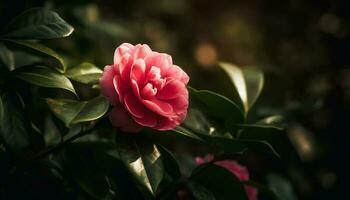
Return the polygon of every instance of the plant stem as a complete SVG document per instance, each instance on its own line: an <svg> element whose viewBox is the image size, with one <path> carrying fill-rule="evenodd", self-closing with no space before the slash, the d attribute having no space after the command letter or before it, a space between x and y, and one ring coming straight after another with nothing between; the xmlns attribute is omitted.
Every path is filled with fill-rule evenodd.
<svg viewBox="0 0 350 200"><path fill-rule="evenodd" d="M61 149L70 143L79 138L89 133L94 129L89 129L84 131L83 131L75 135L60 143L45 150L39 153L32 158L32 160L37 160L45 157L52 153L53 153Z"/></svg>

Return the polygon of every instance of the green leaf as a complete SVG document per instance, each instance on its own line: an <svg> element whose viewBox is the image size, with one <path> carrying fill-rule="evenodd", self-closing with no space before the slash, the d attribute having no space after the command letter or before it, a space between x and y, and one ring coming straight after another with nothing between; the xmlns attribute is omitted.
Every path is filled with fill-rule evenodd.
<svg viewBox="0 0 350 200"><path fill-rule="evenodd" d="M178 163L177 162L173 155L169 150L164 147L160 145L157 145L157 147L162 156L162 160L166 174L172 179L172 182L174 182L178 181L181 177L181 175Z"/></svg>
<svg viewBox="0 0 350 200"><path fill-rule="evenodd" d="M26 11L14 19L4 30L5 34L3 37L9 38L20 39L48 39L59 38L69 36L73 32L74 28L66 22L56 13L43 8L33 8Z"/></svg>
<svg viewBox="0 0 350 200"><path fill-rule="evenodd" d="M0 44L0 64L1 64L7 67L8 70L12 71L14 68L14 57L13 52L11 52L1 41Z"/></svg>
<svg viewBox="0 0 350 200"><path fill-rule="evenodd" d="M248 149L252 149L265 153L272 153L279 158L280 154L276 151L272 145L265 141L254 140L240 139L235 139L219 137L202 136L203 139L217 151L223 150L226 153L242 153L246 150Z"/></svg>
<svg viewBox="0 0 350 200"><path fill-rule="evenodd" d="M58 53L42 44L35 42L31 41L17 40L4 40L6 41L14 43L18 45L24 46L24 47L32 49L40 53L55 59L59 62L59 68L57 68L58 71L62 73L64 73L66 69L66 66L64 61L63 58L60 57Z"/></svg>
<svg viewBox="0 0 350 200"><path fill-rule="evenodd" d="M190 179L190 180L195 182L203 186L213 194L216 200L225 200L233 198L239 200L248 200L247 195L242 183L236 176L226 169L222 167L218 166L214 164L208 163L209 164L204 164L195 169Z"/></svg>
<svg viewBox="0 0 350 200"><path fill-rule="evenodd" d="M118 135L116 139L117 146L119 153L120 157L123 161L129 170L133 173L137 180L141 183L154 195L156 194L158 186L159 186L164 174L163 164L161 159L161 155L155 144L149 143L149 139L145 138L128 136L126 132Z"/></svg>
<svg viewBox="0 0 350 200"><path fill-rule="evenodd" d="M275 193L266 186L262 184L249 180L250 181L244 181L243 183L246 185L252 186L256 188L259 192L260 195L258 196L263 196L260 194L263 194L269 198L267 199L276 200L281 200L283 199L279 199Z"/></svg>
<svg viewBox="0 0 350 200"><path fill-rule="evenodd" d="M73 86L69 79L63 75L56 72L48 68L42 67L31 67L33 68L26 67L25 69L20 68L14 75L16 77L23 80L35 85L42 87L55 88L59 88L67 90L77 95Z"/></svg>
<svg viewBox="0 0 350 200"><path fill-rule="evenodd" d="M100 96L89 101L85 104L83 108L72 121L71 123L74 124L82 122L91 121L98 119L104 115L108 110L109 106L109 102L104 97Z"/></svg>
<svg viewBox="0 0 350 200"><path fill-rule="evenodd" d="M262 90L264 83L264 77L262 72L257 69L251 68L246 68L242 69L233 64L229 63L222 62L218 64L226 73L232 81L234 88L233 92L235 96L234 100L240 105L243 111L244 110L246 114L253 105L259 96Z"/></svg>
<svg viewBox="0 0 350 200"><path fill-rule="evenodd" d="M211 91L203 90L197 90L189 87L190 95L199 101L206 105L207 111L215 117L216 117L225 121L226 121L226 125L227 125L232 128L234 124L239 124L244 122L245 121L243 112L242 111L237 104L236 104L229 99L219 94L215 93Z"/></svg>
<svg viewBox="0 0 350 200"><path fill-rule="evenodd" d="M0 90L0 134L1 138L5 143L5 145L15 152L18 152L27 148L30 144L30 139L28 131L29 127L27 122L24 116L24 111L20 97L15 94L4 90Z"/></svg>
<svg viewBox="0 0 350 200"><path fill-rule="evenodd" d="M264 85L264 77L263 73L259 70L255 68L244 68L242 70L244 77L247 90L248 103L248 107L251 108L254 104L260 95Z"/></svg>
<svg viewBox="0 0 350 200"><path fill-rule="evenodd" d="M66 76L73 80L86 84L89 84L98 83L99 79L102 75L102 70L90 63L85 62L77 66L70 69L66 72Z"/></svg>
<svg viewBox="0 0 350 200"><path fill-rule="evenodd" d="M294 192L293 188L289 180L279 175L275 174L271 174L267 176L267 180L269 188L274 192L279 199L284 200L296 200L298 199Z"/></svg>
<svg viewBox="0 0 350 200"><path fill-rule="evenodd" d="M189 181L187 183L186 181L186 186L190 191L196 200L216 200L214 196L211 191L210 191L198 183Z"/></svg>
<svg viewBox="0 0 350 200"><path fill-rule="evenodd" d="M108 110L109 104L107 100L103 97L99 96L89 101L79 101L63 99L46 99L47 103L52 111L55 115L57 117L63 121L68 128L73 124L84 122L91 121L98 119L104 115Z"/></svg>
<svg viewBox="0 0 350 200"><path fill-rule="evenodd" d="M174 132L175 134L179 134L184 136L187 137L197 140L201 140L199 141L203 140L193 132L180 125L180 126L175 127L174 129L169 131L170 132Z"/></svg>
<svg viewBox="0 0 350 200"><path fill-rule="evenodd" d="M284 158L288 159L291 154L293 150L292 146L286 133L283 129L276 129L275 127L253 126L245 126L239 135L239 139L246 140L252 140L265 142L270 144L276 152Z"/></svg>

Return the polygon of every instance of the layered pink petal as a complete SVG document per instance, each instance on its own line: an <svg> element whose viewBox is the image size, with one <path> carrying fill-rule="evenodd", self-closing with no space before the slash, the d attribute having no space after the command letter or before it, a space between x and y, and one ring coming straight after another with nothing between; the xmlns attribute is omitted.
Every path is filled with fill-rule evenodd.
<svg viewBox="0 0 350 200"><path fill-rule="evenodd" d="M120 127L121 130L125 132L129 132L134 133L138 132L143 128L133 120L128 112L122 107L114 107L110 113L109 115L111 123L115 126Z"/></svg>
<svg viewBox="0 0 350 200"><path fill-rule="evenodd" d="M152 52L152 51L149 46L145 44L143 45L138 44L138 46L137 44L133 50L134 59L145 58L148 54Z"/></svg>
<svg viewBox="0 0 350 200"><path fill-rule="evenodd" d="M124 54L129 53L134 46L128 43L124 43L118 47L115 51L114 56L114 64L119 64L120 61Z"/></svg>
<svg viewBox="0 0 350 200"><path fill-rule="evenodd" d="M144 126L153 128L154 127L157 125L158 117L154 114L148 111L148 113L146 110L145 114L146 115L142 118L133 117L134 120L141 125Z"/></svg>
<svg viewBox="0 0 350 200"><path fill-rule="evenodd" d="M143 59L137 59L131 69L131 71L130 76L131 80L135 80L138 84L139 86L143 85L145 77L145 63Z"/></svg>
<svg viewBox="0 0 350 200"><path fill-rule="evenodd" d="M155 129L163 131L170 130L174 128L178 125L179 125L180 122L177 120L176 120L169 118L159 118L157 126L154 127Z"/></svg>
<svg viewBox="0 0 350 200"><path fill-rule="evenodd" d="M102 94L106 97L107 97L111 105L116 105L118 100L118 97L115 89L113 84L114 74L113 66L109 66L111 65L104 67L104 72L100 80L100 85Z"/></svg>
<svg viewBox="0 0 350 200"><path fill-rule="evenodd" d="M186 92L186 95L180 95L173 99L167 100L167 102L171 105L172 105L174 112L178 113L181 114L179 113L184 113L184 112L186 113L189 103L188 102L188 95Z"/></svg>
<svg viewBox="0 0 350 200"><path fill-rule="evenodd" d="M162 116L168 116L172 115L173 109L171 105L170 104L160 100L158 100L154 98L155 99L148 100L144 100L143 98L142 102L147 108L153 112Z"/></svg>
<svg viewBox="0 0 350 200"><path fill-rule="evenodd" d="M150 127L160 130L169 130L180 124L186 117L188 105L188 92L186 88L189 78L179 67L173 64L172 59L170 55L153 51L146 45L139 44L135 46L127 43L123 43L116 50L114 54L114 64L105 68L104 73L100 81L102 94L107 97L112 105L115 106L110 114L111 121L114 125L120 127L123 131L138 132L142 126Z"/></svg>
<svg viewBox="0 0 350 200"><path fill-rule="evenodd" d="M162 89L162 90L159 91L156 96L159 99L172 99L176 97L180 94L182 90L187 90L182 82L175 79L171 79L170 81L167 81Z"/></svg>
<svg viewBox="0 0 350 200"><path fill-rule="evenodd" d="M166 69L168 70L164 71L164 77L171 77L181 81L182 82L186 85L189 81L189 77L188 76L180 67L176 65L173 65L170 67Z"/></svg>
<svg viewBox="0 0 350 200"><path fill-rule="evenodd" d="M145 112L145 108L143 104L141 104L141 103L137 97L135 97L133 93L129 92L124 96L124 103L127 110L135 117L140 118L144 117Z"/></svg>
<svg viewBox="0 0 350 200"><path fill-rule="evenodd" d="M164 70L166 69L170 66L172 65L172 57L167 54L155 52L153 52L149 54L145 57L146 68L146 72L153 66L157 67L161 69L161 73L163 73L163 68Z"/></svg>
<svg viewBox="0 0 350 200"><path fill-rule="evenodd" d="M115 77L114 75L113 83L115 90L118 95L120 103L121 102L123 102L123 97L125 92L127 92L127 87L125 87L125 85L121 79L120 76L116 75Z"/></svg>
<svg viewBox="0 0 350 200"><path fill-rule="evenodd" d="M121 59L121 60L118 67L119 67L119 73L121 77L125 84L128 84L130 80L130 75L131 69L133 65L134 60L130 54L125 54Z"/></svg>

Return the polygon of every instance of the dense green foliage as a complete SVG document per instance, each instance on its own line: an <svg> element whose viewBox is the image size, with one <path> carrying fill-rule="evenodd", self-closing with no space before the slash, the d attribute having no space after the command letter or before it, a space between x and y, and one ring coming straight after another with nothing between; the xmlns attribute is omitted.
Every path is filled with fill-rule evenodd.
<svg viewBox="0 0 350 200"><path fill-rule="evenodd" d="M183 164L177 160L167 145L167 141L176 140L193 143L201 147L211 149L217 160L244 155L247 151L252 150L275 156L281 162L289 157L293 151L281 122L281 116L272 116L253 123L248 118L248 114L262 91L264 80L262 72L254 68L241 68L229 63L219 64L232 82L232 96L226 97L210 90L199 90L189 87L191 103L187 118L182 125L171 131L163 132L147 129L138 134L124 133L109 124L107 115L109 105L106 99L99 95L98 81L102 73L101 67L81 60L80 65L72 66L65 64L64 58L50 48L42 44L42 40L68 37L74 29L56 13L43 8L34 8L23 13L2 29L0 39L0 170L0 199L176 199L177 191L184 190L194 199L233 199L248 200L243 184L251 184L258 188L261 196L270 199L276 199L275 194L262 184L243 183L234 175L225 169L210 163L196 167L192 166L187 169L193 172L189 174L182 173L179 166ZM26 63L22 66L14 54L19 49L27 58ZM87 89L92 95L82 100L81 96Z"/></svg>

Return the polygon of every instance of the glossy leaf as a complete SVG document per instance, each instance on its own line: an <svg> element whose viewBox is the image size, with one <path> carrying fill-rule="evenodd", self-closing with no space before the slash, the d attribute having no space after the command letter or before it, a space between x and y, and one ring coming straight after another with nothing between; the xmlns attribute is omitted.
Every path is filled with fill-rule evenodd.
<svg viewBox="0 0 350 200"><path fill-rule="evenodd" d="M99 96L89 101L79 101L63 99L46 99L47 103L52 111L55 115L57 117L63 121L68 128L73 124L84 122L91 121L98 119L104 115L108 110L109 104L107 100L103 97Z"/></svg>
<svg viewBox="0 0 350 200"><path fill-rule="evenodd" d="M43 8L33 8L26 11L17 17L6 27L4 31L5 33L4 37L8 38L23 39L48 39L59 38L69 36L73 32L74 28L66 22L56 13Z"/></svg>
<svg viewBox="0 0 350 200"><path fill-rule="evenodd" d="M243 68L242 70L244 77L247 90L248 106L250 108L252 107L260 95L264 85L264 76L262 72L256 68L248 67L247 68Z"/></svg>
<svg viewBox="0 0 350 200"><path fill-rule="evenodd" d="M67 90L75 94L76 94L75 90L72 84L68 78L63 75L56 72L48 68L42 67L34 67L30 68L27 68L18 70L14 75L16 77L23 80L35 85L42 87L55 88L59 88Z"/></svg>
<svg viewBox="0 0 350 200"><path fill-rule="evenodd" d="M190 179L191 180L203 186L212 193L216 200L225 200L233 198L239 200L248 200L245 190L242 183L238 178L225 168L218 166L214 164L209 163L201 165L196 169L194 171Z"/></svg>
<svg viewBox="0 0 350 200"><path fill-rule="evenodd" d="M269 187L276 195L279 199L284 200L296 200L298 199L294 192L292 185L289 180L279 175L275 174L271 174L267 176L267 180Z"/></svg>
<svg viewBox="0 0 350 200"><path fill-rule="evenodd" d="M78 114L72 121L71 123L74 124L82 122L91 121L95 120L101 117L108 111L109 105L108 101L103 97L99 96L89 101L85 104L83 108Z"/></svg>
<svg viewBox="0 0 350 200"><path fill-rule="evenodd" d="M66 76L75 81L80 82L85 84L89 84L98 83L99 79L102 75L102 70L90 63L85 63L87 62L83 63L78 66L74 67L70 69L66 72Z"/></svg>
<svg viewBox="0 0 350 200"><path fill-rule="evenodd" d="M176 127L172 130L169 132L175 132L175 134L179 134L184 136L187 137L197 140L203 140L193 132L189 130L182 126L178 126Z"/></svg>
<svg viewBox="0 0 350 200"><path fill-rule="evenodd" d="M14 68L14 57L13 52L12 52L6 47L4 43L0 42L0 64L4 65L8 70L12 71Z"/></svg>
<svg viewBox="0 0 350 200"><path fill-rule="evenodd" d="M244 122L244 115L242 111L237 104L236 104L229 99L219 94L215 93L211 91L203 90L198 90L191 88L189 88L190 93L192 97L206 105L208 112L214 116L227 122L227 125L233 127L234 124L239 124Z"/></svg>
<svg viewBox="0 0 350 200"><path fill-rule="evenodd" d="M157 147L153 143L148 142L147 138L138 138L119 134L116 140L117 146L119 153L120 157L128 168L140 183L141 183L154 195L156 194L158 186L159 186L164 174L163 164L161 159L161 155Z"/></svg>
<svg viewBox="0 0 350 200"><path fill-rule="evenodd" d="M46 46L37 42L20 40L6 40L6 41L14 43L18 45L25 46L23 47L29 48L38 52L45 55L57 60L59 63L59 68L57 68L58 71L62 73L65 72L66 68L65 62L64 62L63 58L59 57L61 56L53 50Z"/></svg>
<svg viewBox="0 0 350 200"><path fill-rule="evenodd" d="M189 190L193 196L196 200L216 200L214 196L211 191L210 191L203 186L198 183L189 181L186 184L186 186Z"/></svg>
<svg viewBox="0 0 350 200"><path fill-rule="evenodd" d="M254 140L240 139L235 139L219 137L202 136L202 137L209 145L213 147L214 150L219 151L221 150L227 153L242 153L246 150L248 149L252 149L265 153L271 153L278 157L280 156L278 152L276 151L272 145L265 141Z"/></svg>
<svg viewBox="0 0 350 200"><path fill-rule="evenodd" d="M5 90L6 89L0 90L0 134L2 141L4 141L5 145L15 152L18 152L27 148L30 144L30 139L28 131L29 127L27 122L24 116L24 110L22 106L22 102L16 94Z"/></svg>
<svg viewBox="0 0 350 200"><path fill-rule="evenodd" d="M171 178L173 182L178 181L181 177L181 175L179 167L177 162L172 153L167 149L166 148L159 145L157 145L157 148L161 154L162 158L163 166L164 164L164 169L167 175Z"/></svg>
<svg viewBox="0 0 350 200"><path fill-rule="evenodd" d="M234 88L233 92L235 96L234 100L242 106L242 107L246 114L253 105L259 96L262 90L264 82L264 77L262 72L256 69L252 68L246 68L242 69L235 65L230 63L221 62L219 65L226 73L232 81Z"/></svg>
<svg viewBox="0 0 350 200"><path fill-rule="evenodd" d="M263 141L268 143L275 149L277 153L283 157L288 159L291 154L293 150L292 146L286 133L283 129L277 129L273 127L255 126L247 126L243 128L244 129L240 132L239 139L248 140L250 140Z"/></svg>

